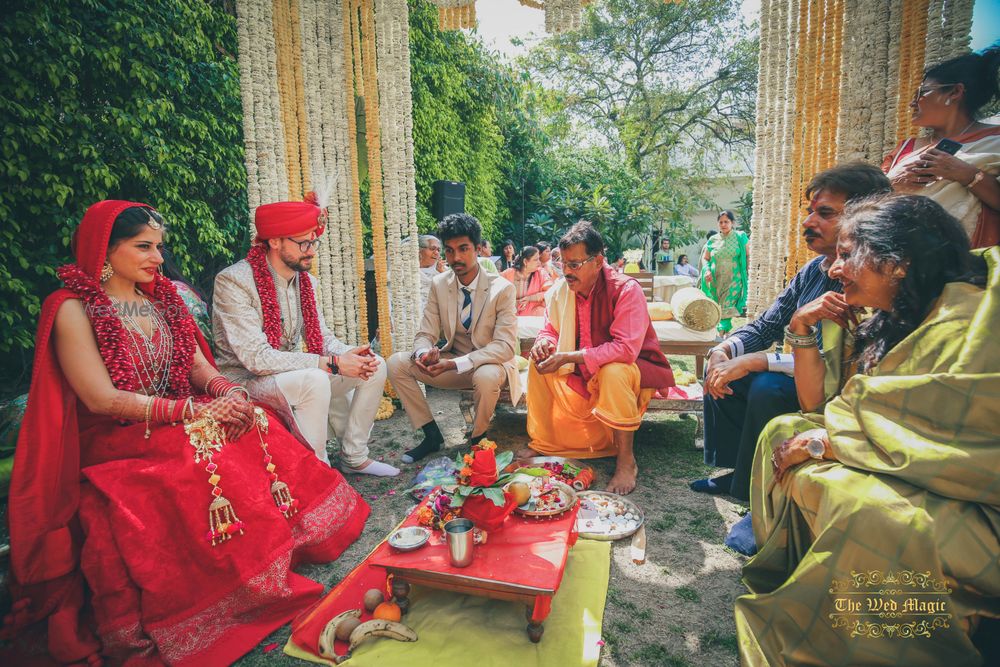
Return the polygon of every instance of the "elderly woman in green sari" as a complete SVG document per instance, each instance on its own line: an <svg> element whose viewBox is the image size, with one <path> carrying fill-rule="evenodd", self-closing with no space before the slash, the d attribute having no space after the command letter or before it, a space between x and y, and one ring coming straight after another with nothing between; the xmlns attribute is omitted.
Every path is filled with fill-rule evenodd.
<svg viewBox="0 0 1000 667"><path fill-rule="evenodd" d="M1000 444L1000 354L993 338L1000 325L1000 246L970 254L968 239L958 221L932 200L917 196L889 195L848 205L842 218L836 259L829 273L844 284L843 299L819 299L796 312L786 332L794 348L797 390L806 413L775 418L762 433L755 460L751 501L754 537L761 550L743 567L744 581L752 593L736 600L736 619L744 665L979 665L984 661L971 637L984 619L1000 617ZM823 363L816 349L816 326L822 324L824 350L844 349L845 382L829 376L839 364ZM854 330L841 347L826 338L832 321ZM856 327L851 308L874 308L872 316Z"/></svg>
<svg viewBox="0 0 1000 667"><path fill-rule="evenodd" d="M746 304L749 257L749 238L747 234L735 228L735 215L731 210L725 210L720 213L718 219L719 232L711 236L707 242L703 253L699 287L706 295L720 305L722 311L721 320L718 326L719 333L724 336L733 328L731 318L741 316Z"/></svg>

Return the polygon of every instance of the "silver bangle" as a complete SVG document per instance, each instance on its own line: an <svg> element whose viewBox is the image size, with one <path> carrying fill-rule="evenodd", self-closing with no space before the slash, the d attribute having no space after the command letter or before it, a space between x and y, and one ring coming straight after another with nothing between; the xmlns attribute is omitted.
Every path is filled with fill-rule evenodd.
<svg viewBox="0 0 1000 667"><path fill-rule="evenodd" d="M784 327L785 340L791 347L802 348L816 347L818 344L818 329L814 326L809 326L809 333L804 335L795 333L790 330L789 326Z"/></svg>

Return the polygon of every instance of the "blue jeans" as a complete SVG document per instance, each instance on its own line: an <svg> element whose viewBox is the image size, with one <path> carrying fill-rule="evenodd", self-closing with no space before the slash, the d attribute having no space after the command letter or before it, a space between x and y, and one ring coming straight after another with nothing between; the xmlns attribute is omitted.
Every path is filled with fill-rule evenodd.
<svg viewBox="0 0 1000 667"><path fill-rule="evenodd" d="M705 464L712 466L734 468L734 473L730 495L743 500L749 500L751 470L758 438L767 423L775 417L785 414L799 412L800 408L795 390L794 379L790 376L773 372L756 372L729 384L734 393L718 400L705 393L704 401L705 438L704 443Z"/></svg>

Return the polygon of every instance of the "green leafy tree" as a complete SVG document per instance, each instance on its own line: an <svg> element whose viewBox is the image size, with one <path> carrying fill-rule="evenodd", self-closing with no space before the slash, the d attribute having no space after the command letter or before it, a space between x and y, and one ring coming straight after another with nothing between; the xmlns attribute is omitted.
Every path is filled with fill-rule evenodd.
<svg viewBox="0 0 1000 667"><path fill-rule="evenodd" d="M712 159L711 146L752 142L756 91L757 45L741 22L738 0L688 0L679 4L656 0L604 0L587 7L581 29L549 38L530 53L526 64L554 90L565 109L584 126L600 133L612 148L622 151L632 172L647 177L662 177L672 164L690 165Z"/></svg>
<svg viewBox="0 0 1000 667"><path fill-rule="evenodd" d="M466 210L479 219L487 236L491 236L497 221L507 217L502 166L504 139L493 102L495 77L490 59L483 48L460 31L439 31L437 8L423 0L410 0L410 26L411 84L413 94L413 133L418 209L418 225L422 231L431 229L437 224L431 213L432 185L435 180L451 180L464 182L466 186Z"/></svg>
<svg viewBox="0 0 1000 667"><path fill-rule="evenodd" d="M593 222L601 232L612 256L619 256L623 250L634 247L648 247L655 232L663 228L678 246L695 239L688 221L695 211L710 204L698 195L699 189L675 176L673 180L679 186L667 192L661 185L640 178L619 158L603 149L593 147L573 150L563 149L554 152L545 177L549 185L531 200L534 209L526 224L527 242L542 240L553 241L581 218Z"/></svg>
<svg viewBox="0 0 1000 667"><path fill-rule="evenodd" d="M70 237L88 205L107 197L145 201L161 211L169 223L168 249L182 270L201 288L210 288L213 275L247 246L248 228L235 19L218 4L196 0L47 0L43 3L12 0L0 5L0 52L5 76L0 79L0 156L0 372L5 392L24 390L35 328L43 297L57 286L56 267L71 260Z"/></svg>

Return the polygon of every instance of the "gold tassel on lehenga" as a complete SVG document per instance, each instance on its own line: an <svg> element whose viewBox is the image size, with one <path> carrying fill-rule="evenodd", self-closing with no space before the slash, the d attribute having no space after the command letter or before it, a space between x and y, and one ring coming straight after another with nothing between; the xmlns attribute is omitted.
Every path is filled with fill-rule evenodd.
<svg viewBox="0 0 1000 667"><path fill-rule="evenodd" d="M283 482L279 481L276 471L276 467L268 450L268 445L264 437L268 430L268 421L265 411L259 407L254 407L255 424L264 456L265 468L270 477L271 485L270 489L273 500L278 508L287 519L298 511L298 500L292 497L289 487Z"/></svg>
<svg viewBox="0 0 1000 667"><path fill-rule="evenodd" d="M209 530L206 534L206 539L210 540L213 546L228 540L235 534L244 534L244 524L237 517L230 501L222 496L222 491L220 486L221 476L217 473L218 467L212 460L213 454L221 451L226 442L224 429L211 415L207 414L185 423L185 431L189 437L189 441L195 450L194 459L195 463L207 462L205 469L210 475L208 482L212 485L212 493L213 499L208 509Z"/></svg>

